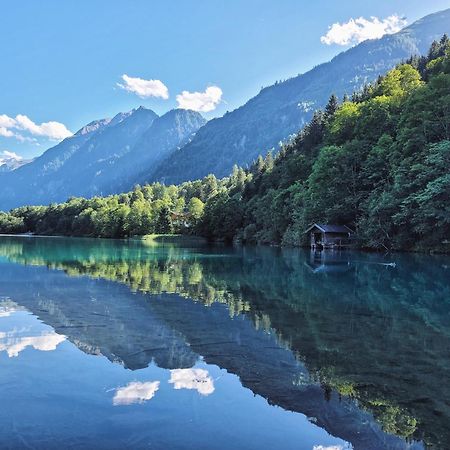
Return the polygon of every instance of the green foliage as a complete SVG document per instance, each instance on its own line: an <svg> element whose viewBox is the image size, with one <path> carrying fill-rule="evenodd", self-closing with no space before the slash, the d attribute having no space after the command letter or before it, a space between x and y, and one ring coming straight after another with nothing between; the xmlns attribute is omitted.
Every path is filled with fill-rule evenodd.
<svg viewBox="0 0 450 450"><path fill-rule="evenodd" d="M236 230L241 227L242 223L243 210L239 201L236 197L230 197L226 191L223 191L210 199L205 205L204 216L200 230L203 235L209 238L220 239L227 241L231 241L233 238Z"/></svg>
<svg viewBox="0 0 450 450"><path fill-rule="evenodd" d="M434 45L428 58L411 58L408 64L399 65L371 86L367 86L350 101L339 104L333 95L324 112L316 112L311 122L288 144L284 146L276 157L270 170L265 170L264 158L259 158L250 170L255 176L245 185L242 208L245 212L242 226L234 231L235 236L245 241L294 245L305 244L304 230L313 222L347 224L357 229L361 246L379 249L435 249L448 252L450 224L450 200L448 147L450 139L450 49L449 38L445 37Z"/></svg>
<svg viewBox="0 0 450 450"><path fill-rule="evenodd" d="M203 216L204 208L204 204L200 199L196 197L192 197L190 201L189 202L188 209L189 213L193 219L193 220L198 221Z"/></svg>
<svg viewBox="0 0 450 450"><path fill-rule="evenodd" d="M40 234L86 235L116 238L157 233L196 233L214 239L294 245L305 244L304 230L314 221L349 225L357 230L361 246L378 249L431 250L449 251L450 208L450 40L445 36L433 45L427 57L414 57L394 69L341 104L335 95L331 96L324 111L316 111L310 122L274 156L269 151L265 157L259 156L248 170L235 165L230 176L219 180L213 175L177 186L168 186L158 183L142 187L138 186L130 193L90 199L72 198L63 204L20 208L0 216L0 233L30 231Z"/></svg>
<svg viewBox="0 0 450 450"><path fill-rule="evenodd" d="M2 233L9 234L17 233L21 233L25 231L25 226L23 217L16 217L10 214L0 212L0 228L2 231Z"/></svg>
<svg viewBox="0 0 450 450"><path fill-rule="evenodd" d="M105 197L95 197L88 199L72 197L64 203L45 206L28 206L14 209L7 213L0 213L0 233L14 233L31 232L43 235L89 236L112 238L120 238L153 234L169 234L174 232L187 234L198 232L204 214L205 204L219 204L222 194L232 195L226 203L230 210L229 215L223 213L214 232L204 234L215 238L232 239L231 231L238 227L243 214L235 207L247 182L252 178L243 168L237 168L230 177L218 181L214 175L209 175L202 180L184 183L178 186L156 183L142 187L138 185L131 192Z"/></svg>

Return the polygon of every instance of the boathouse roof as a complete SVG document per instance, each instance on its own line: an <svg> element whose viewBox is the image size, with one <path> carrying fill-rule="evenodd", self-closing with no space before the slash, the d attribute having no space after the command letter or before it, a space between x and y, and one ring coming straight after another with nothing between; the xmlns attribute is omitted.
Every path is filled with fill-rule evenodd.
<svg viewBox="0 0 450 450"><path fill-rule="evenodd" d="M315 228L316 228L323 232L324 233L343 233L347 234L350 233L354 234L354 231L347 226L345 225L323 224L317 224L315 223L309 227L305 232L306 234Z"/></svg>

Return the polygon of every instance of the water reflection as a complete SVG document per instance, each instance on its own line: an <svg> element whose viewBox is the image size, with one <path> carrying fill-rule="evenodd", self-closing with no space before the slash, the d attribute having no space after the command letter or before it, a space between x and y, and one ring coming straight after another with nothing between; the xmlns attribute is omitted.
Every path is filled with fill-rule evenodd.
<svg viewBox="0 0 450 450"><path fill-rule="evenodd" d="M0 352L6 352L9 358L18 357L21 352L28 348L46 352L55 350L58 345L66 339L66 337L56 333L49 327L42 323L34 316L29 313L22 307L13 302L8 299L0 300Z"/></svg>
<svg viewBox="0 0 450 450"><path fill-rule="evenodd" d="M332 250L328 251L323 251L311 250L309 258L305 261L305 265L314 273L329 272L345 272L353 268L351 255L349 252Z"/></svg>
<svg viewBox="0 0 450 450"><path fill-rule="evenodd" d="M171 371L167 384L176 389L196 390L205 397L214 391L214 383L208 372L191 369L200 358L239 376L241 383L273 404L288 410L301 412L330 433L351 442L355 449L422 449L422 440L434 448L444 448L450 437L447 425L450 420L450 388L440 381L450 377L450 291L448 265L446 258L409 255L382 256L346 253L331 255L267 249L189 249L172 246L148 247L138 242L125 243L108 241L3 238L0 243L0 256L25 266L7 266L1 273L2 291L37 315L87 353L100 354L135 371L152 363ZM147 382L123 386L123 399L138 403L154 396ZM51 269L62 269L71 279L56 271L29 270L26 265L46 266ZM11 280L27 280L26 287ZM328 447L317 443L316 449Z"/></svg>
<svg viewBox="0 0 450 450"><path fill-rule="evenodd" d="M213 393L215 389L213 381L207 370L196 368L191 368L187 369L177 369L171 370L171 376L169 383L173 384L175 389L182 389L197 390L199 394L207 396Z"/></svg>
<svg viewBox="0 0 450 450"><path fill-rule="evenodd" d="M147 401L152 399L155 395L159 388L160 382L158 381L151 382L130 382L125 386L117 389L114 396L113 401L113 405L130 405L136 403L143 403Z"/></svg>

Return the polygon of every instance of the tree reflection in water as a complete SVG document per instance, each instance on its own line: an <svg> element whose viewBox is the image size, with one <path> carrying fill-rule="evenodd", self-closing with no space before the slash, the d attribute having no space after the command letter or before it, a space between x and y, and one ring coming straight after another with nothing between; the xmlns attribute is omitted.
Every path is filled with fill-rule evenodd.
<svg viewBox="0 0 450 450"><path fill-rule="evenodd" d="M292 377L289 382L298 390L316 385L330 402L351 402L373 415L385 432L411 440L422 440L439 448L450 440L450 388L442 380L450 379L450 267L445 257L417 255L392 255L388 257L352 252L315 254L308 252L262 248L184 248L174 245L148 246L138 241L103 241L83 239L11 238L0 240L0 255L14 262L63 270L71 277L86 276L93 279L111 280L127 285L133 292L155 296L141 295L159 321L160 342L152 341L154 348L140 354L141 360L131 359L130 365L145 366L150 356L159 363L174 370L192 366L198 354L238 374L243 383L272 402L287 409L318 412L320 406L307 404L306 397L292 398L292 389L276 378L255 379L256 368L276 375L283 364ZM265 330L294 360L278 358L271 340L255 343L265 360L252 360L253 368L248 366L250 356L243 350L225 341L214 341L225 336L224 327L232 336L235 324L220 317L216 304L226 304L228 315L236 321L242 316L252 321L254 330ZM208 377L198 374L188 380L186 374L180 373L173 379L174 386L208 391ZM178 298L163 294L176 294L198 304L201 309L188 306L180 311ZM145 307L140 302L132 306L141 312L140 322L155 320L143 313ZM163 344L169 339L177 344L170 357ZM206 331L194 330L193 324L202 321ZM101 337L95 341L107 353ZM158 342L165 349L158 353ZM310 398L317 402L317 396L310 394Z"/></svg>

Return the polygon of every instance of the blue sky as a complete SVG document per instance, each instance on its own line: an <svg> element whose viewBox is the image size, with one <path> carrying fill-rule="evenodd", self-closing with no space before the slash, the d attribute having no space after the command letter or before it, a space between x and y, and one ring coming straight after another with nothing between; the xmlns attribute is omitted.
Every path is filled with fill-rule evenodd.
<svg viewBox="0 0 450 450"><path fill-rule="evenodd" d="M450 7L450 0L313 0L71 0L16 0L3 3L0 16L1 67L0 74L0 156L6 150L28 157L38 155L62 138L90 121L143 105L161 114L177 106L198 108L208 118L220 115L239 106L258 93L261 87L306 71L331 58L354 43L325 35L334 23L346 24L352 19L363 17L370 21L365 31L373 32L373 16L387 26L400 24L383 21L392 16L405 17L408 24L427 14Z"/></svg>

